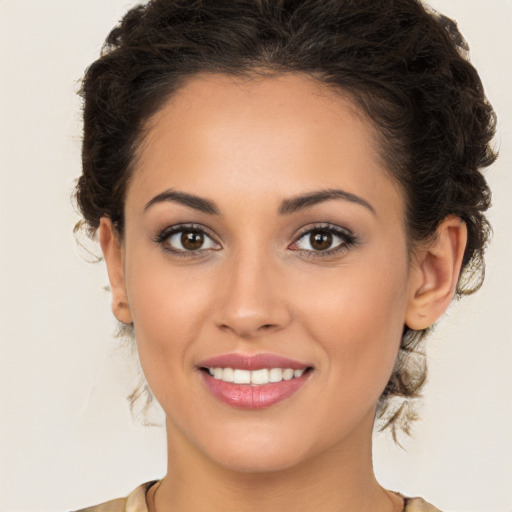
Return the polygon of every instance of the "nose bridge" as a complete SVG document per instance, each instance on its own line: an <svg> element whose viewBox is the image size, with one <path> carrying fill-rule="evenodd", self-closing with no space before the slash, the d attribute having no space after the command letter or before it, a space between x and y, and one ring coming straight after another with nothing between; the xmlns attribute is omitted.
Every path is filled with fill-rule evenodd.
<svg viewBox="0 0 512 512"><path fill-rule="evenodd" d="M251 243L237 249L226 259L221 286L224 287L218 307L218 315L217 322L220 328L231 330L239 336L246 338L256 336L262 333L281 328L290 320L284 298L280 293L278 285L280 271L277 259L267 244Z"/></svg>

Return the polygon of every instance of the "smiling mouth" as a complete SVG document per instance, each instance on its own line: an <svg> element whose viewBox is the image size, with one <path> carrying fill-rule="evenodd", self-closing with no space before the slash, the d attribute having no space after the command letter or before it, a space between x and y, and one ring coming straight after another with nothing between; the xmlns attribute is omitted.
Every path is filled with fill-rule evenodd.
<svg viewBox="0 0 512 512"><path fill-rule="evenodd" d="M303 388L314 371L313 367L307 367L294 369L290 368L260 368L253 370L249 370L227 367L209 367L200 367L204 383L211 394L217 399L227 405L239 409L251 409L256 410L270 407L289 398Z"/></svg>
<svg viewBox="0 0 512 512"><path fill-rule="evenodd" d="M254 370L235 369L228 367L224 368L220 367L203 367L201 370L208 373L213 378L224 382L245 385L260 386L273 383L278 383L284 381L288 381L302 377L307 372L312 371L311 367L301 369L283 368L265 368Z"/></svg>

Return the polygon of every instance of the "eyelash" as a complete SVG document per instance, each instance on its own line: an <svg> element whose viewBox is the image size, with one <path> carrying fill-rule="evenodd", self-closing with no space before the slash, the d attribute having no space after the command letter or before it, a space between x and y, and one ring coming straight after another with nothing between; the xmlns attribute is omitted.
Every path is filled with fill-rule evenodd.
<svg viewBox="0 0 512 512"><path fill-rule="evenodd" d="M204 255L204 252L213 249L201 249L193 250L173 249L167 242L171 236L181 233L193 232L201 234L210 239L215 244L219 245L205 227L197 224L180 224L165 228L156 236L154 240L157 244L161 245L162 249L173 254L174 256L188 258L200 257Z"/></svg>
<svg viewBox="0 0 512 512"><path fill-rule="evenodd" d="M347 250L351 247L357 245L359 238L349 230L335 225L323 223L325 224L316 224L299 234L295 240L291 245L293 246L308 235L320 232L333 235L342 241L336 246L332 248L324 250L305 250L297 249L297 252L302 253L305 257L314 258L323 258L339 254Z"/></svg>
<svg viewBox="0 0 512 512"><path fill-rule="evenodd" d="M337 246L329 249L314 251L316 250L295 249L295 251L300 253L304 256L312 258L319 258L332 256L342 252L357 244L360 239L349 230L335 225L325 224L316 224L301 233L296 237L294 242L289 247L291 247L312 233L319 232L330 234L342 240ZM161 245L163 250L169 252L178 257L189 258L199 257L203 256L205 252L213 250L221 250L212 248L194 250L174 249L168 243L170 237L180 233L193 232L201 234L208 238L215 244L219 245L205 227L197 224L181 224L170 226L162 230L154 239L155 243Z"/></svg>

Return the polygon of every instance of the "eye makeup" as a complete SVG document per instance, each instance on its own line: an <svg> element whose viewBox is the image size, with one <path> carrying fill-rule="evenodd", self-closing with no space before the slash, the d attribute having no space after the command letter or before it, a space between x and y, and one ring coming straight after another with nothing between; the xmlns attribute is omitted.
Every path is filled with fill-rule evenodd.
<svg viewBox="0 0 512 512"><path fill-rule="evenodd" d="M316 258L330 257L342 253L359 242L359 238L348 229L328 223L318 223L302 231L296 239L288 248L299 252L307 257ZM302 239L311 248L301 248L299 244Z"/></svg>
<svg viewBox="0 0 512 512"><path fill-rule="evenodd" d="M160 246L165 251L177 257L190 258L195 258L204 256L207 252L221 250L221 246L206 227L199 224L188 223L169 226L160 231L154 239L154 242Z"/></svg>
<svg viewBox="0 0 512 512"><path fill-rule="evenodd" d="M329 223L317 223L313 225L305 227L288 247L289 250L297 252L304 256L312 258L325 258L341 254L359 242L359 238L348 229ZM182 223L168 226L159 232L154 238L154 242L160 246L163 250L177 257L190 258L202 257L213 251L220 251L222 247L208 228L202 225L193 223Z"/></svg>

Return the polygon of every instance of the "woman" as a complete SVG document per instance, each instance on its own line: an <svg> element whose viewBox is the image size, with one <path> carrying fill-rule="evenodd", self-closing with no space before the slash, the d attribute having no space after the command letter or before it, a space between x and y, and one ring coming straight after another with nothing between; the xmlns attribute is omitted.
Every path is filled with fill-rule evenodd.
<svg viewBox="0 0 512 512"><path fill-rule="evenodd" d="M108 37L102 56L88 70L83 83L84 111L83 173L76 189L85 227L99 238L111 282L113 314L134 336L147 383L166 414L169 471L162 480L142 485L128 497L85 510L98 511L147 510L208 510L436 511L426 501L383 489L373 474L371 441L376 417L382 428L407 429L415 414L401 398L416 398L426 378L420 343L456 295L471 293L480 286L488 227L484 214L491 196L481 170L496 159L489 144L494 134L494 112L485 97L478 74L464 57L467 49L453 22L428 10L415 1L227 1L157 0L131 10Z"/></svg>

